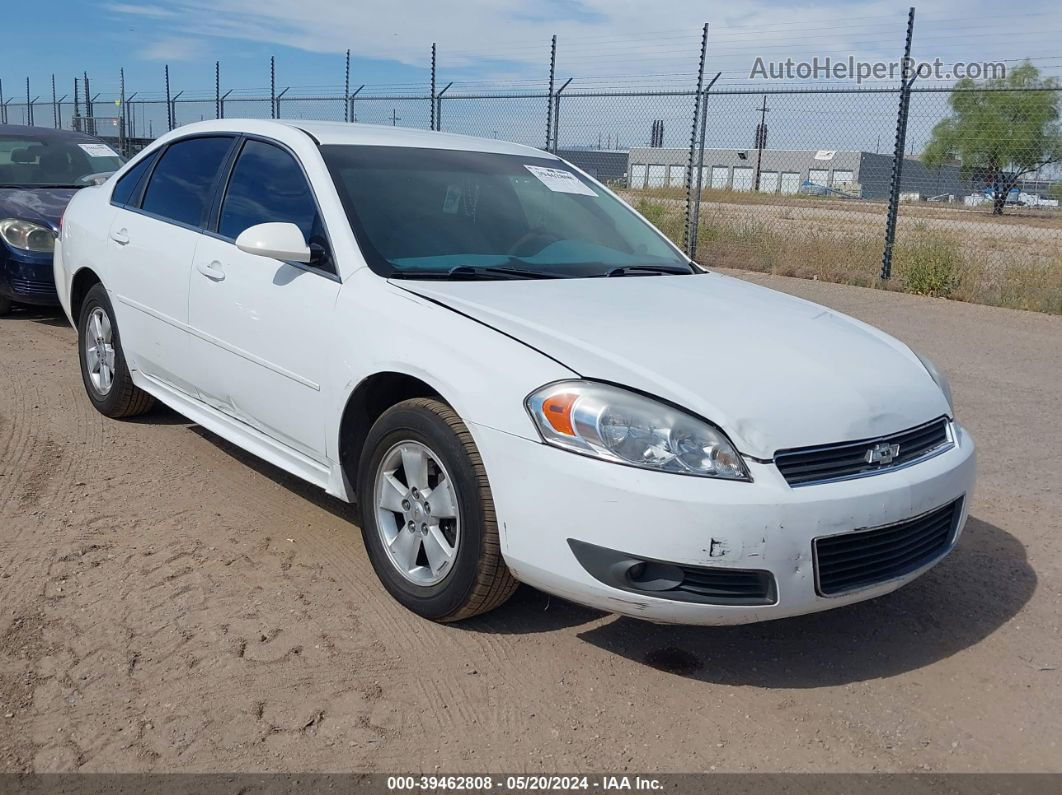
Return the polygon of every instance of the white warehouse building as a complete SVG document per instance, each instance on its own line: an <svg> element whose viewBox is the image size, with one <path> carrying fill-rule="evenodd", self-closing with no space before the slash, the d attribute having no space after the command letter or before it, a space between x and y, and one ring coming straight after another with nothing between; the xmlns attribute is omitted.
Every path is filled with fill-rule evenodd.
<svg viewBox="0 0 1062 795"><path fill-rule="evenodd" d="M861 151L807 150L786 150L764 149L761 157L759 187L760 192L791 194L805 190L831 192L867 199L883 199L888 196L892 170L892 156ZM680 187L685 185L688 149L642 147L629 150L628 183L630 188ZM703 189L753 191L756 184L757 150L705 149L701 178ZM957 167L951 165L928 170L918 159L905 158L900 190L926 197L948 194L960 196L970 192L970 183L961 178Z"/></svg>

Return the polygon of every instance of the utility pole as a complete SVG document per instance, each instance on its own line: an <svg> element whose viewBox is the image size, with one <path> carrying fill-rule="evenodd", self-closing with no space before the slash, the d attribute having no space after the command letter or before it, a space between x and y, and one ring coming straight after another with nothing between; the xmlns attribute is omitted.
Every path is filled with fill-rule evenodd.
<svg viewBox="0 0 1062 795"><path fill-rule="evenodd" d="M755 143L757 150L757 158L754 185L754 191L760 192L760 183L763 151L766 147L767 141L766 113L770 111L767 105L767 97L764 93L761 109L761 119L759 124L756 129L755 139Z"/></svg>
<svg viewBox="0 0 1062 795"><path fill-rule="evenodd" d="M391 118L392 122L392 126L397 126L397 121L402 118L397 116L397 112L395 108L392 108Z"/></svg>

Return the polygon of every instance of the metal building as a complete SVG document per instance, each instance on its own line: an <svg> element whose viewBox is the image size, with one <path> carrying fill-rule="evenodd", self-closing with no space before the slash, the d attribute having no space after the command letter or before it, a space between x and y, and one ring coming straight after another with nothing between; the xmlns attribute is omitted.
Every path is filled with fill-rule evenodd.
<svg viewBox="0 0 1062 795"><path fill-rule="evenodd" d="M748 191L756 190L758 162L758 191L783 194L816 193L879 200L888 198L892 169L892 156L861 151L763 149L762 154L757 150L705 149L701 184L706 189ZM643 148L631 148L629 155L629 188L684 186L689 150L676 148ZM905 158L901 181L901 193L924 199L952 196L959 200L974 189L970 180L963 179L955 165L928 169L916 158Z"/></svg>

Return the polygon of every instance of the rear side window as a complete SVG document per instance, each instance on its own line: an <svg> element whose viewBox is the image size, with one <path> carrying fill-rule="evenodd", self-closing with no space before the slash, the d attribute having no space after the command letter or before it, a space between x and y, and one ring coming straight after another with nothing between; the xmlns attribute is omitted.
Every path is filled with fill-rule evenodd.
<svg viewBox="0 0 1062 795"><path fill-rule="evenodd" d="M123 205L128 205L136 193L137 188L143 177L155 160L157 153L153 153L140 161L125 173L117 182L112 192L111 199L112 203Z"/></svg>
<svg viewBox="0 0 1062 795"><path fill-rule="evenodd" d="M314 198L303 171L291 154L279 147L256 140L247 140L234 166L222 208L218 229L218 233L233 240L246 229L257 224L271 222L291 222L298 226L309 243L320 242L322 232Z"/></svg>
<svg viewBox="0 0 1062 795"><path fill-rule="evenodd" d="M202 137L179 141L169 146L163 154L148 183L141 206L143 210L173 221L195 226L200 225L211 199L215 181L232 143L232 137Z"/></svg>

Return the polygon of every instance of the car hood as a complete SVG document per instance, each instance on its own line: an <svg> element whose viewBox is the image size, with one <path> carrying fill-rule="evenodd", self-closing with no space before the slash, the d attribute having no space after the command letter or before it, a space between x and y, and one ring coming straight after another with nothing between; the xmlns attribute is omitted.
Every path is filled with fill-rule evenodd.
<svg viewBox="0 0 1062 795"><path fill-rule="evenodd" d="M68 203L78 189L64 188L0 188L0 218L16 218L33 222L47 226L57 231L59 220Z"/></svg>
<svg viewBox="0 0 1062 795"><path fill-rule="evenodd" d="M944 396L917 357L905 345L872 327L816 304L730 277L712 273L700 275L478 282L399 281L402 287L487 324L551 356L585 378L607 381L667 399L721 426L744 454L763 459L772 458L776 450L867 438L900 431L950 413Z"/></svg>

